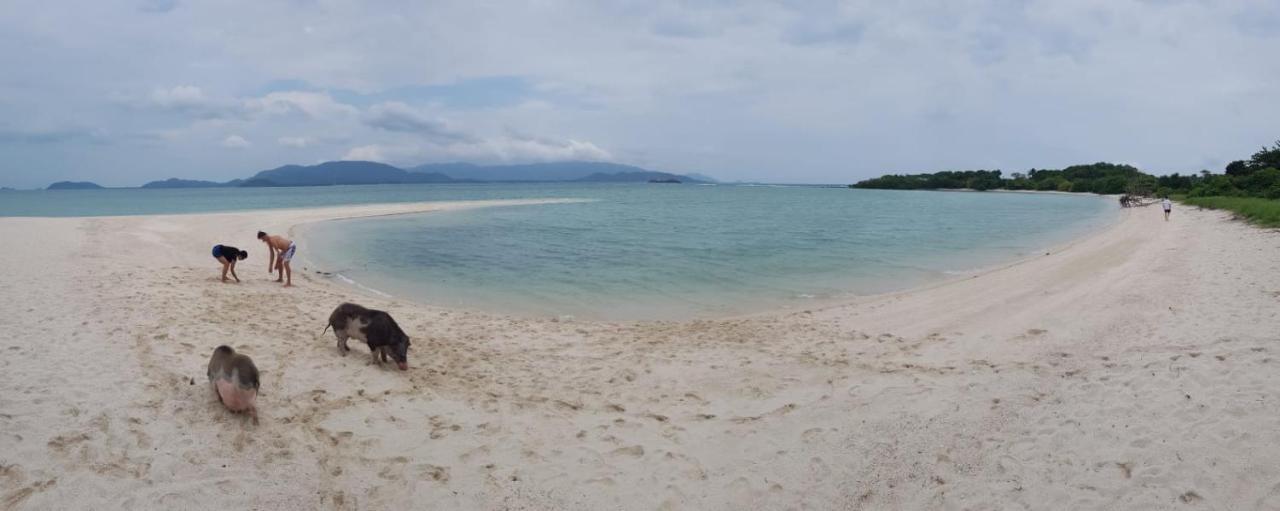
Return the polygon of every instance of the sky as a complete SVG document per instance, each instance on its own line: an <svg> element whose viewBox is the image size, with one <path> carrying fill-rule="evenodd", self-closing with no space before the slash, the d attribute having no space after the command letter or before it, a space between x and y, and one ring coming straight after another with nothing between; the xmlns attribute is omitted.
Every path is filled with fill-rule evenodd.
<svg viewBox="0 0 1280 511"><path fill-rule="evenodd" d="M167 177L226 180L282 165L355 158L406 166L437 162L514 163L567 160L609 161L674 172L701 172L723 180L805 183L846 183L886 173L992 168L1011 172L1101 161L1128 163L1153 173L1216 170L1280 138L1280 1L1099 0L773 1L478 1L175 0L4 0L0 13L0 187L41 187L58 180L91 180L107 186L132 186Z"/></svg>

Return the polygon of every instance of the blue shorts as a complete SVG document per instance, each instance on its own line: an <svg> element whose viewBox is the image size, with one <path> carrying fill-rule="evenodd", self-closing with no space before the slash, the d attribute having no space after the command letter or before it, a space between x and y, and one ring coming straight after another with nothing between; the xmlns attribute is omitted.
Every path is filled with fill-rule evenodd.
<svg viewBox="0 0 1280 511"><path fill-rule="evenodd" d="M222 247L222 245L215 245L212 249L212 256L216 259L222 257L221 251Z"/></svg>

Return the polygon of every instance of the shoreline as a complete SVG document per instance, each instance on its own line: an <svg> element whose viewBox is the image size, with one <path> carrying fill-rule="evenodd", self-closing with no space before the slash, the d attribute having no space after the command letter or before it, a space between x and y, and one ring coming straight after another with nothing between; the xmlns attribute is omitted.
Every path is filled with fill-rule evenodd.
<svg viewBox="0 0 1280 511"><path fill-rule="evenodd" d="M1076 235L1065 241L1049 244L1044 254L1037 254L1018 257L1002 262L961 271L944 272L951 275L937 281L918 285L899 290L865 295L853 295L842 298L832 298L829 303L807 308L815 311L854 305L868 301L889 300L908 295L912 295L982 277L1032 263L1045 257L1061 254L1096 238L1101 238L1120 228L1125 221L1125 212L1122 211L1106 223L1094 230ZM770 310L754 313L733 316L742 317L770 314Z"/></svg>
<svg viewBox="0 0 1280 511"><path fill-rule="evenodd" d="M1227 213L1181 209L1166 223L1157 211L1125 210L1111 226L1065 247L977 275L818 309L685 321L594 321L515 317L376 297L360 298L364 305L390 312L412 339L408 372L374 366L359 342L345 358L322 330L331 309L354 292L299 269L293 289L268 281L258 245L239 241L257 230L277 232L336 214L332 208L139 217L0 218L0 235L17 247L0 274L0 327L10 333L0 343L0 502L15 508L274 508L283 509L448 508L671 509L784 508L1035 508L1051 501L1065 508L1167 507L1198 500L1216 508L1280 507L1280 371L1276 371L1280 314L1280 233L1229 221ZM223 343L251 356L262 373L259 427L224 411L203 379L210 351ZM209 241L239 242L252 253L238 284L221 284L206 249ZM440 210L438 204L342 207L337 211L386 214Z"/></svg>

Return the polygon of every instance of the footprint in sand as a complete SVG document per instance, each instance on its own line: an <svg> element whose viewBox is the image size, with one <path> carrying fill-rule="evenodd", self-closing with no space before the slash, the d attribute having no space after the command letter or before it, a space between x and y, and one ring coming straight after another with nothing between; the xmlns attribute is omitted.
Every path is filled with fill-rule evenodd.
<svg viewBox="0 0 1280 511"><path fill-rule="evenodd" d="M0 508L7 509L16 509L18 505L34 494L45 490L57 484L57 479L55 478L23 488L6 496L0 501L3 505Z"/></svg>
<svg viewBox="0 0 1280 511"><path fill-rule="evenodd" d="M643 415L646 417L663 423L668 422L669 418L665 415L650 413Z"/></svg>
<svg viewBox="0 0 1280 511"><path fill-rule="evenodd" d="M797 408L799 406L793 403L789 403L770 412L756 416L738 417L730 419L732 422L739 423L744 423L757 421L766 417L775 417L784 415Z"/></svg>
<svg viewBox="0 0 1280 511"><path fill-rule="evenodd" d="M612 478L606 477L599 477L585 480L584 482L588 484L596 484L609 487L615 486L615 482Z"/></svg>
<svg viewBox="0 0 1280 511"><path fill-rule="evenodd" d="M643 456L645 451L642 445L635 445L634 446L619 448L610 452L611 455L620 456L626 456L635 458L639 458Z"/></svg>
<svg viewBox="0 0 1280 511"><path fill-rule="evenodd" d="M703 405L709 404L709 402L697 394L692 392L688 392L683 395L683 397L693 400Z"/></svg>
<svg viewBox="0 0 1280 511"><path fill-rule="evenodd" d="M428 464L419 467L418 473L425 479L429 479L434 481L443 483L448 482L450 478L449 476L448 467L444 467Z"/></svg>

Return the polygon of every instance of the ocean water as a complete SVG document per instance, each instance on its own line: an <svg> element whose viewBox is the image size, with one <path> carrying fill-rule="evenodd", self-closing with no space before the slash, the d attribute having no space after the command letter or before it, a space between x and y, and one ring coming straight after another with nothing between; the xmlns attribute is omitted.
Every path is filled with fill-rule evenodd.
<svg viewBox="0 0 1280 511"><path fill-rule="evenodd" d="M743 313L780 308L800 309L842 297L894 291L937 281L1034 254L1108 224L1118 213L1113 200L1096 196L860 190L837 187L629 184L450 184L241 189L40 191L0 191L0 216L80 216L178 213L411 201L538 198L581 198L590 202L506 207L327 222L309 226L300 250L306 258L356 284L388 294L448 306L523 314L608 319L678 319Z"/></svg>
<svg viewBox="0 0 1280 511"><path fill-rule="evenodd" d="M1118 213L1113 200L1096 196L860 190L827 187L600 184L592 185L503 185L519 197L587 197L591 202L508 207L320 223L307 230L308 256L343 279L388 294L446 306L528 315L548 315L598 319L681 319L719 316L782 308L801 309L844 297L894 291L970 273L979 269L1029 256L1108 224Z"/></svg>

